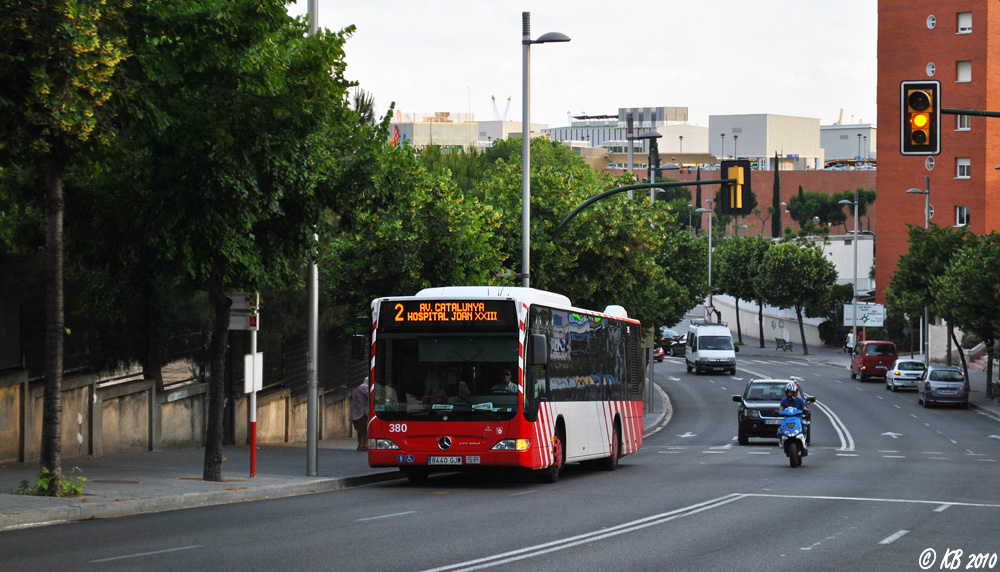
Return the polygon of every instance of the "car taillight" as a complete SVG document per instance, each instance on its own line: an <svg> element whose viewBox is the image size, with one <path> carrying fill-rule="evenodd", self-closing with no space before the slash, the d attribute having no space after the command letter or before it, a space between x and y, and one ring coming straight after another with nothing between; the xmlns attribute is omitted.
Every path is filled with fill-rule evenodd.
<svg viewBox="0 0 1000 572"><path fill-rule="evenodd" d="M930 391L931 389L931 385L928 380L925 383L925 391Z"/></svg>

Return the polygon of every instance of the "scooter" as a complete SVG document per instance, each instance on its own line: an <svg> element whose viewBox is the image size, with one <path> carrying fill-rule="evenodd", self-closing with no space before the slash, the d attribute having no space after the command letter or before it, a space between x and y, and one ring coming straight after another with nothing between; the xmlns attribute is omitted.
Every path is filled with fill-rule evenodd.
<svg viewBox="0 0 1000 572"><path fill-rule="evenodd" d="M778 412L784 418L778 428L777 432L779 443L789 460L790 466L794 468L801 465L803 457L808 455L808 448L805 423L803 419L804 411L794 407L788 407Z"/></svg>

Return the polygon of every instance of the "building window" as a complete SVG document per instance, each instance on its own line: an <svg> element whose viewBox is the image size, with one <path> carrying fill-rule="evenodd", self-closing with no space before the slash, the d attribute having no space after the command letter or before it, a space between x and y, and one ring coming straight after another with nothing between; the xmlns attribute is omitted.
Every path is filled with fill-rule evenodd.
<svg viewBox="0 0 1000 572"><path fill-rule="evenodd" d="M958 61L956 64L957 73L956 82L972 82L972 61Z"/></svg>
<svg viewBox="0 0 1000 572"><path fill-rule="evenodd" d="M971 116L967 115L957 115L957 120L956 131L971 131Z"/></svg>
<svg viewBox="0 0 1000 572"><path fill-rule="evenodd" d="M955 225L959 227L969 226L970 207L966 206L955 206Z"/></svg>
<svg viewBox="0 0 1000 572"><path fill-rule="evenodd" d="M956 178L961 179L967 179L971 177L971 158L956 158Z"/></svg>
<svg viewBox="0 0 1000 572"><path fill-rule="evenodd" d="M972 31L972 12L964 12L962 13L958 13L958 25L957 34L970 34Z"/></svg>

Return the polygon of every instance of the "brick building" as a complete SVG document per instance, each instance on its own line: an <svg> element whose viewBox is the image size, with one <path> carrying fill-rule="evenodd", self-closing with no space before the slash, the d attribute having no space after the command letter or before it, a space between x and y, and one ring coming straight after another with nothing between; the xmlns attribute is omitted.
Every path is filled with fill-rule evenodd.
<svg viewBox="0 0 1000 572"><path fill-rule="evenodd" d="M986 0L941 1L937 0L878 0L878 124L883 134L878 140L878 210L888 214L879 221L876 271L877 301L885 303L884 290L896 270L898 260L908 249L906 223L919 226L924 224L924 196L905 193L909 188L925 189L925 177L929 177L929 196L934 215L930 221L940 226L967 226L976 234L985 234L1000 228L1000 171L995 169L1000 161L1000 119L947 114L941 116L941 154L932 158L900 155L900 81L936 79L941 82L941 104L943 108L1000 111L1000 41L1000 4Z"/></svg>

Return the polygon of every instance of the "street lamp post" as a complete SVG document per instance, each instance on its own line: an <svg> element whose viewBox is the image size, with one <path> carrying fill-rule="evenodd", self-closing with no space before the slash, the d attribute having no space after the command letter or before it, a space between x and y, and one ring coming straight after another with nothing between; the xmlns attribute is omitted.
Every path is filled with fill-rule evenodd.
<svg viewBox="0 0 1000 572"><path fill-rule="evenodd" d="M720 155L719 157L720 161L725 158L724 147L725 133L721 133L721 148Z"/></svg>
<svg viewBox="0 0 1000 572"><path fill-rule="evenodd" d="M857 136L858 140L858 154L856 163L861 161L861 152L862 134L859 133Z"/></svg>
<svg viewBox="0 0 1000 572"><path fill-rule="evenodd" d="M708 226L708 275L709 297L709 306L714 308L712 285L712 203L711 199L705 199L705 203L709 205L708 209L702 208L695 209L695 212L700 213L708 213L708 217L709 221Z"/></svg>
<svg viewBox="0 0 1000 572"><path fill-rule="evenodd" d="M839 204L853 205L854 227L853 252L854 257L853 276L852 305L852 330L854 333L854 339L857 340L857 305L858 275L857 271L858 263L858 242L859 238L858 227L858 192L856 188L854 196L854 200L852 201L846 199L839 201Z"/></svg>
<svg viewBox="0 0 1000 572"><path fill-rule="evenodd" d="M679 154L683 154L683 135L679 135Z"/></svg>
<svg viewBox="0 0 1000 572"><path fill-rule="evenodd" d="M658 132L652 130L641 133L636 139L646 139L649 143L649 158L647 168L648 178L648 182L655 183L658 174L659 164L658 139L663 136ZM655 188L650 188L650 199L652 203L655 199Z"/></svg>
<svg viewBox="0 0 1000 572"><path fill-rule="evenodd" d="M921 337L922 335L921 345L924 355L924 361L925 367L929 362L929 308L925 304L923 323L921 330ZM911 194L922 194L925 198L925 206L924 211L925 217L924 226L925 230L929 228L930 209L929 197L930 193L929 184L929 176L925 176L925 190L913 188L907 190L906 193Z"/></svg>
<svg viewBox="0 0 1000 572"><path fill-rule="evenodd" d="M532 40L530 36L530 12L522 12L522 144L522 287L529 287L530 281L530 110L530 45L535 44L570 41L569 37L561 33L551 32L542 35L536 40Z"/></svg>
<svg viewBox="0 0 1000 572"><path fill-rule="evenodd" d="M738 145L738 135L733 134L734 144L734 154L733 156L734 160L738 160L737 143Z"/></svg>

